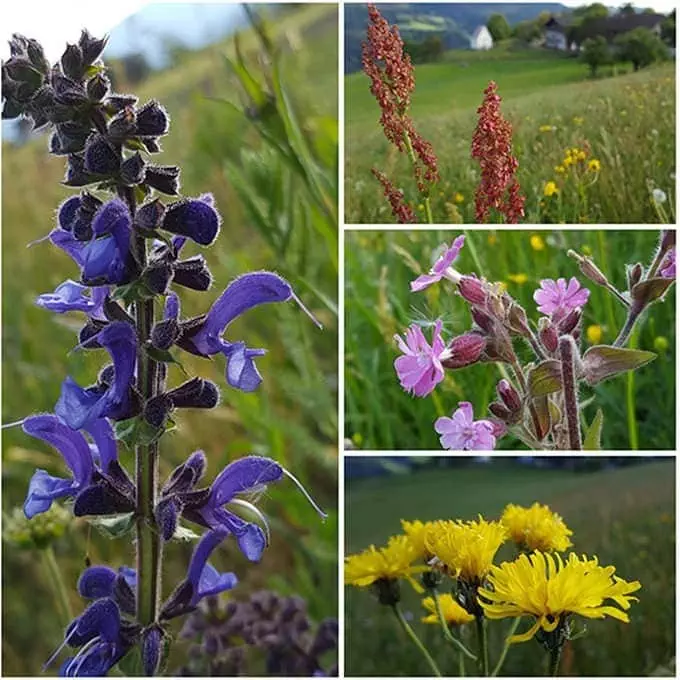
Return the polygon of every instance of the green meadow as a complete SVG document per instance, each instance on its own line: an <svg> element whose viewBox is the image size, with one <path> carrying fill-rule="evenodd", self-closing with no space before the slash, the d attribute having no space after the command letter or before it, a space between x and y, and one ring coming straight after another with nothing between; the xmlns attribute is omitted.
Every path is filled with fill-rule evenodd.
<svg viewBox="0 0 680 680"><path fill-rule="evenodd" d="M402 390L392 363L399 356L393 336L404 332L413 321L426 325L442 317L445 338L461 334L472 326L469 311L448 280L411 294L408 283L429 269L433 252L442 242L450 244L459 231L347 231L345 245L345 436L355 447L368 450L431 450L441 448L433 424L439 416L450 416L460 400L472 402L476 419L482 417L495 395L495 387L501 376L495 364L480 364L447 373L444 381L426 398L414 398ZM614 341L624 320L623 308L612 296L582 277L574 260L566 255L568 249L590 254L618 289L625 289L625 264L638 262L649 263L658 239L657 230L557 230L553 231L505 230L467 230L465 245L455 266L462 273L475 273L506 284L508 292L526 309L529 319L535 323L539 315L532 297L541 279L576 276L592 293L584 310L582 347L587 347L596 333L604 344ZM658 353L656 360L636 372L622 375L581 392L583 422L591 423L598 407L604 411L603 449L673 449L675 445L675 292L652 308L636 329L632 346ZM507 436L499 441L500 448L521 446Z"/></svg>
<svg viewBox="0 0 680 680"><path fill-rule="evenodd" d="M560 676L674 676L675 610L675 459L655 461L624 468L577 472L520 466L504 457L486 465L467 465L461 461L453 468L440 458L440 467L432 467L432 459L418 459L428 468L346 482L346 555L363 550L370 544L383 545L389 536L401 532L400 520L475 519L480 512L487 521L498 517L508 502L528 506L535 502L545 503L560 514L573 533L572 540L576 554L597 555L601 565L615 565L618 577L640 582L639 601L631 604L629 625L612 619L575 621L578 631L586 624L585 636L566 645L561 662ZM350 676L425 676L432 672L399 627L389 608L380 606L370 590L346 586L346 674ZM402 583L402 608L414 629L434 657L444 676L458 676L457 658L437 627L420 623L424 614L419 597L407 583ZM501 675L518 676L545 675L545 650L534 640L510 647ZM497 660L510 622L502 621L489 624L491 668ZM513 558L514 548L509 543L500 548L495 564ZM462 636L473 652L476 646L474 631L463 629ZM529 619L523 620L519 631L529 628ZM467 668L468 675L475 675L472 663Z"/></svg>
<svg viewBox="0 0 680 680"><path fill-rule="evenodd" d="M415 66L415 87L410 111L418 132L432 144L439 161L441 180L431 195L434 223L474 223L474 194L479 178L479 167L470 157L470 146L485 88L491 79L498 84L502 113L513 125L513 150L519 161L518 178L526 199L526 223L668 223L674 221L675 155L675 80L673 63L662 64L634 73L625 64L605 71L599 79L589 79L587 67L577 60L542 50L510 51L501 47L483 53L456 51L446 54L443 62ZM388 144L378 123L380 110L371 94L367 77L360 71L345 77L346 142L345 213L347 223L387 223L395 221L370 170L375 167L386 173L396 187L402 189L421 223L425 221L424 207L415 190L408 159ZM582 161L560 172L567 149L575 148L586 153ZM655 188L663 191L668 199L659 207L650 196ZM559 192L546 197L546 183L555 182ZM587 169L590 160L599 160L599 172Z"/></svg>
<svg viewBox="0 0 680 680"><path fill-rule="evenodd" d="M233 38L183 57L171 67L136 86L119 81L118 91L137 93L142 102L154 97L167 106L173 121L156 162L181 165L183 196L212 192L223 220L219 238L210 250L187 245L185 256L204 252L215 281L207 295L180 288L183 316L203 313L236 275L256 269L273 269L289 279L295 291L325 326L320 332L294 304L256 308L230 326L228 336L268 350L258 365L265 381L257 392L248 394L227 388L223 362L181 356L186 373L212 379L222 388L221 406L208 412L188 411L177 413L177 427L161 444L161 480L194 450L204 449L210 462L205 479L209 481L230 461L248 453L272 457L294 473L330 515L324 524L290 482L272 486L258 503L271 522L272 544L259 564L248 563L233 542L226 542L212 559L218 569L235 571L241 583L231 596L242 599L262 587L305 597L314 620L337 615L337 211L337 6L315 5L290 10L269 27L279 51L277 76L264 72L261 46L252 30L243 32L240 44L247 69L266 91L275 82L280 109L286 117L286 143L304 160L298 167L309 169L313 193L260 134L277 120L243 115L250 100L224 58L236 55ZM46 242L27 248L27 244L46 235L55 224L55 208L74 191L60 185L65 159L48 156L45 135L19 147L2 144L3 353L2 419L6 424L36 412L52 411L67 373L83 385L93 383L105 357L101 352L72 352L82 319L52 314L33 305L37 294L51 291L65 279L79 277L73 261ZM34 675L62 639L66 621L44 553L3 543L3 670L5 675ZM85 604L74 589L87 557L93 564L134 565L132 537L110 542L82 520L71 521L54 548L72 611L79 614ZM54 450L14 428L3 432L3 512L6 517L22 504L34 469L39 466L58 476L66 469ZM185 574L193 544L172 542L164 553L164 597ZM168 666L170 672L185 661L187 644L177 643ZM180 368L170 367L169 380L172 387L186 379ZM123 448L120 461L130 470L134 455ZM74 24L74 39L81 28Z"/></svg>

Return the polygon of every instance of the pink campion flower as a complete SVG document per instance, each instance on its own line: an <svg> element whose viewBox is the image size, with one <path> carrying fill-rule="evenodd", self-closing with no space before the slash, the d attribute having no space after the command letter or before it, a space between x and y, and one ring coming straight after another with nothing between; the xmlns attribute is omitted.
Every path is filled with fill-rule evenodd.
<svg viewBox="0 0 680 680"><path fill-rule="evenodd" d="M434 426L436 431L440 436L440 442L444 449L461 451L466 450L488 451L495 449L496 439L495 433L499 432L491 420L484 420L474 421L472 404L468 402L459 402L459 407L453 412L452 417L439 417Z"/></svg>
<svg viewBox="0 0 680 680"><path fill-rule="evenodd" d="M432 346L429 345L421 329L413 323L405 333L406 343L400 335L394 336L400 350L404 354L395 360L394 366L400 381L402 388L418 397L423 397L432 392L436 385L444 379L444 369L441 362L450 356L445 343L441 337L442 321L436 320L432 338Z"/></svg>
<svg viewBox="0 0 680 680"><path fill-rule="evenodd" d="M663 278L676 279L676 250L673 246L664 257L659 270L659 273Z"/></svg>
<svg viewBox="0 0 680 680"><path fill-rule="evenodd" d="M447 275L447 271L458 256L464 245L465 239L465 235L459 235L453 242L436 261L428 274L419 276L418 278L410 283L411 291L414 292L423 290L434 283L438 282Z"/></svg>
<svg viewBox="0 0 680 680"><path fill-rule="evenodd" d="M582 287L576 278L572 277L567 284L565 278L560 278L556 281L551 279L545 279L541 280L539 289L535 291L533 297L538 306L538 311L553 317L562 317L574 309L583 307L589 299L590 291Z"/></svg>

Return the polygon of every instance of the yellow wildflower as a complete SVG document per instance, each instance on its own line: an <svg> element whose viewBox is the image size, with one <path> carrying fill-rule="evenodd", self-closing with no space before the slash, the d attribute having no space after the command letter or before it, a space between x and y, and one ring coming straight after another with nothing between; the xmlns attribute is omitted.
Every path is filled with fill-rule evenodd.
<svg viewBox="0 0 680 680"><path fill-rule="evenodd" d="M525 273L519 273L517 274L509 274L508 277L509 280L514 283L521 284L527 283L528 277Z"/></svg>
<svg viewBox="0 0 680 680"><path fill-rule="evenodd" d="M592 324L587 327L586 334L587 339L589 343L594 345L600 343L602 339L603 335L603 331L601 326L596 324Z"/></svg>
<svg viewBox="0 0 680 680"><path fill-rule="evenodd" d="M461 192L456 192L454 195L454 203L459 204L463 202L464 200L464 196Z"/></svg>
<svg viewBox="0 0 680 680"><path fill-rule="evenodd" d="M428 570L426 566L414 566L413 564L420 556L417 550L406 536L394 536L389 539L387 546L377 549L372 545L366 550L361 553L345 557L344 578L346 584L362 587L369 586L379 580L393 580L405 578L417 586L413 578L413 574Z"/></svg>
<svg viewBox="0 0 680 680"><path fill-rule="evenodd" d="M431 521L425 522L418 520L411 521L401 520L401 523L404 533L407 537L418 554L420 558L427 559L432 556L427 550L425 544L425 535L434 527L436 523Z"/></svg>
<svg viewBox="0 0 680 680"><path fill-rule="evenodd" d="M564 159L563 158L562 165L566 168L567 168L572 165L574 161L571 155L567 154Z"/></svg>
<svg viewBox="0 0 680 680"><path fill-rule="evenodd" d="M501 523L508 529L511 538L522 550L563 551L572 545L569 537L574 533L569 530L560 516L552 511L549 507L536 502L530 508L508 503L501 517Z"/></svg>
<svg viewBox="0 0 680 680"><path fill-rule="evenodd" d="M582 125L584 121L584 119L583 117L575 116L573 119L573 123L578 126Z"/></svg>
<svg viewBox="0 0 680 680"><path fill-rule="evenodd" d="M614 575L615 566L600 567L596 557L590 559L571 553L565 564L559 554L552 555L536 551L529 556L522 554L513 562L505 562L499 566L491 566L488 581L492 589L479 588L478 592L480 604L487 618L492 619L525 616L535 616L535 623L525 633L510 637L509 643L529 641L540 629L551 633L570 613L590 618L602 618L610 616L627 623L629 618L626 612L637 598L629 595L642 587L638 581L628 582ZM620 609L604 602L611 599Z"/></svg>
<svg viewBox="0 0 680 680"><path fill-rule="evenodd" d="M543 194L547 197L550 197L558 193L559 189L554 181L549 181L545 183Z"/></svg>
<svg viewBox="0 0 680 680"><path fill-rule="evenodd" d="M588 164L588 170L594 172L599 172L601 168L601 164L599 160L597 159L591 159Z"/></svg>
<svg viewBox="0 0 680 680"><path fill-rule="evenodd" d="M507 528L497 521L488 522L480 516L478 521L462 522L463 521L437 523L426 535L426 547L452 575L470 584L478 584L483 581L492 565L493 560L498 549L508 536Z"/></svg>
<svg viewBox="0 0 680 680"><path fill-rule="evenodd" d="M559 166L555 166L554 169L556 173L561 174L566 172L566 167L563 165L557 165Z"/></svg>
<svg viewBox="0 0 680 680"><path fill-rule="evenodd" d="M444 594L439 596L439 602L443 617L449 626L457 626L474 621L474 616L470 614L449 594ZM421 619L423 623L440 625L440 623L433 596L422 599L422 606L431 613Z"/></svg>
<svg viewBox="0 0 680 680"><path fill-rule="evenodd" d="M585 151L581 150L577 152L576 156L575 156L577 161L585 161L587 157L587 155Z"/></svg>
<svg viewBox="0 0 680 680"><path fill-rule="evenodd" d="M539 132L545 133L546 132L550 132L554 131L557 127L550 125L541 125L539 128Z"/></svg>
<svg viewBox="0 0 680 680"><path fill-rule="evenodd" d="M537 234L533 234L530 238L530 244L533 250L538 251L543 251L545 248L545 244L543 238Z"/></svg>

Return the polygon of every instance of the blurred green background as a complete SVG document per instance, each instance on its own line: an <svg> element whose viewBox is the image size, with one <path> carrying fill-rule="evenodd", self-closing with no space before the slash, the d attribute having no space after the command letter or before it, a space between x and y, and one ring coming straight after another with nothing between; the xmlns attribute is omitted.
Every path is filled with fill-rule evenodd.
<svg viewBox="0 0 680 680"><path fill-rule="evenodd" d="M584 312L584 333L589 326L599 326L602 343L612 343L624 321L624 309L605 290L586 280L566 253L569 248L590 255L618 289L625 289L625 263L650 263L658 238L658 231L572 230L543 231L515 230L395 231L347 231L345 238L345 436L356 448L380 450L435 449L441 448L433 424L437 417L450 414L461 400L473 402L475 418L481 418L495 395L495 385L501 376L493 364L480 364L447 373L445 379L427 398L413 398L401 389L392 363L398 355L393 335L404 332L411 322L431 322L439 317L444 320L444 337L458 335L471 327L471 317L463 300L453 294L453 284L444 281L419 293L410 293L409 282L429 269L434 249L443 243L450 244L457 234L466 233L466 243L455 266L462 273L474 272L493 281L505 282L508 292L524 306L531 322L539 317L532 296L542 278L576 277L592 291ZM654 306L638 326L630 345L659 353L655 361L639 370L581 391L582 401L595 397L584 410L585 422L591 422L599 406L604 412L603 449L673 449L675 445L675 288L664 302ZM511 436L499 441L499 448L521 447ZM424 330L429 340L432 331Z"/></svg>
<svg viewBox="0 0 680 680"><path fill-rule="evenodd" d="M161 478L195 449L204 449L209 459L208 481L229 461L249 453L273 457L295 474L330 515L324 524L290 482L272 486L258 503L272 524L272 543L259 565L247 563L233 542L224 543L211 560L218 569L235 571L240 579L236 599L264 586L306 598L314 620L337 615L337 73L337 5L291 6L265 16L265 29L246 28L238 38L243 63L237 63L234 37L196 52L182 52L168 70L153 73L140 84L130 84L115 70L117 91L138 93L141 103L153 97L169 108L173 123L156 162L181 165L182 193L188 197L211 191L224 220L216 245L204 251L216 283L208 294L179 289L184 316L204 312L235 275L262 268L278 271L325 326L321 332L292 304L255 309L231 325L228 335L269 351L258 364L265 380L258 392L247 394L226 387L223 362L180 357L189 374L212 378L222 387L222 406L209 412L179 412L177 429L161 443ZM68 373L82 384L92 383L105 356L98 352L72 352L81 318L54 315L34 306L35 297L78 275L71 260L45 242L26 250L26 244L47 234L54 224L55 207L73 192L60 185L65 159L48 156L44 135L19 147L3 143L3 389L2 422L11 422L35 412L52 411L63 379ZM3 674L34 676L62 637L66 620L54 595L44 555L3 544ZM74 589L87 555L93 564L134 565L131 540L108 541L82 521L73 521L54 548L74 613L85 606ZM22 504L30 477L37 465L56 475L64 472L63 462L50 449L15 428L3 432L3 514ZM164 596L184 577L193 545L172 543L165 549ZM176 644L168 668L181 664L187 647ZM185 379L179 370L170 368L171 386ZM123 450L121 460L131 470L132 454ZM252 77L256 83L247 95L241 84ZM187 246L186 256L200 252L197 246Z"/></svg>
<svg viewBox="0 0 680 680"><path fill-rule="evenodd" d="M625 462L631 466L618 467L615 458L570 459L570 468L539 467L535 464L519 465L514 458L500 457L479 465L464 457L381 458L363 456L346 458L345 523L346 555L360 551L372 544L383 545L391 534L401 533L400 520L473 519L480 513L488 520L497 519L508 502L528 506L537 501L559 513L574 534L571 538L576 554L597 555L602 565L614 565L620 578L640 581L639 601L631 605L629 625L612 619L576 621L577 631L587 622L586 636L567 645L563 654L560 676L674 676L675 629L675 458ZM345 673L349 676L422 676L430 673L425 661L404 635L389 609L380 605L370 591L347 586L346 591ZM402 586L402 609L446 676L457 674L457 658L437 627L419 622L424 613L418 596L406 582ZM545 650L534 641L511 646L501 675L524 676L545 675ZM510 622L502 621L489 624L491 668L495 665ZM501 547L495 563L513 558L514 549L511 543ZM475 651L474 630L466 633L469 646ZM545 458L542 465L553 465L556 459ZM526 630L528 619L524 619L519 630Z"/></svg>

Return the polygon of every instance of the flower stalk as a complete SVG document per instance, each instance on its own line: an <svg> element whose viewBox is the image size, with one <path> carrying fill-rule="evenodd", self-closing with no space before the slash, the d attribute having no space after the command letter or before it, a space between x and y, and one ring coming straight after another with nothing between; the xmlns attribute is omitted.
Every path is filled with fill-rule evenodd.
<svg viewBox="0 0 680 680"><path fill-rule="evenodd" d="M570 450L581 450L582 446L579 409L578 402L578 388L575 375L575 344L572 336L563 336L559 341L559 349L561 361L562 380L565 412L567 423L568 442Z"/></svg>
<svg viewBox="0 0 680 680"><path fill-rule="evenodd" d="M482 677L487 677L489 674L488 641L486 626L486 620L483 614L480 614L475 617L476 628L479 652L478 653L478 666L479 672Z"/></svg>
<svg viewBox="0 0 680 680"><path fill-rule="evenodd" d="M434 675L437 677L442 677L442 674L436 663L425 646L405 618L398 604L394 602L391 607L400 626L418 649L427 662Z"/></svg>

